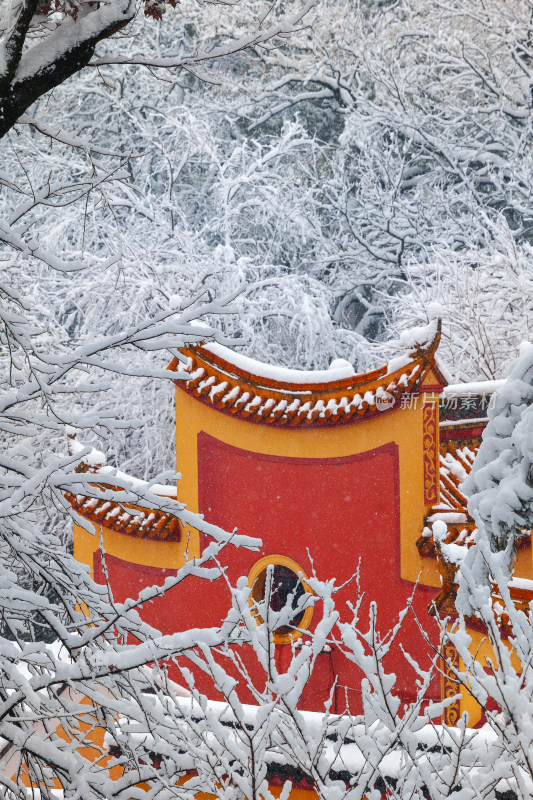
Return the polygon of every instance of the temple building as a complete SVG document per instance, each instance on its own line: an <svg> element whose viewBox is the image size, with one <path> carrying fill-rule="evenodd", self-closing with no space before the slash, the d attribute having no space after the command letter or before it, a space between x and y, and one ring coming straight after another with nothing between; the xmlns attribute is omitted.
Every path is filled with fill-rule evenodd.
<svg viewBox="0 0 533 800"><path fill-rule="evenodd" d="M341 618L351 619L350 605L362 594L361 616L367 620L372 601L377 603L377 627L383 634L393 627L408 601L412 606L403 623L401 644L420 665L429 664L430 650L419 629L419 621L436 647L440 633L434 616L454 617L456 561L447 556L447 546L469 547L475 530L459 486L469 472L480 443L491 395L498 383L450 386L436 358L441 329L436 328L430 342L412 343L407 353L371 373L355 374L347 362L334 362L328 371L310 372L270 367L213 343L193 346L184 351L189 379L175 382L178 489L159 487L222 529L262 539L261 552L240 548L225 548L221 562L232 585L246 575L253 600L262 601L269 581L275 588L269 602L276 611L289 596L296 598L311 590L306 580L313 571L321 580L334 579L341 588L335 598ZM75 524L73 549L77 559L87 564L96 580L103 582L101 533L107 574L117 601L135 595L145 586L161 583L187 560L200 555L207 544L200 532L185 527L172 515L69 494L73 509L95 528L96 536ZM229 605L226 582L193 580L177 586L143 609L147 621L164 633L219 624ZM302 699L303 709L320 710L332 694L334 711L358 713L361 707L360 675L334 647L325 647ZM274 633L277 667L282 670L297 643L313 632L320 612L310 607ZM415 673L398 645L388 654L385 667L397 675L396 690L406 703L414 697ZM471 725L482 724L481 712L464 697L445 710L445 721L453 725L464 708L469 711ZM452 675L446 674L429 689L428 701L458 693ZM518 555L515 575L526 578L533 576L528 542ZM449 527L445 543L433 541L432 523L443 519ZM214 697L209 677L197 675L198 689ZM253 681L260 673L252 657L247 666ZM252 701L243 688L242 701Z"/></svg>

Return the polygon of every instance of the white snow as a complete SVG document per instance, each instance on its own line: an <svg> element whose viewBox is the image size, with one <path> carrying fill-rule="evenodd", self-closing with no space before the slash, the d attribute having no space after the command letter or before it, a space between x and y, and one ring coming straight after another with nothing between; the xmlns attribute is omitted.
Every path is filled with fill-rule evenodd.
<svg viewBox="0 0 533 800"><path fill-rule="evenodd" d="M133 16L134 7L129 0L114 0L113 3L102 4L87 14L80 15L76 21L70 16L65 16L55 30L46 37L37 39L37 43L23 53L16 71L15 82L19 82L29 78L34 78L51 67L64 55L81 43L95 38L101 33L115 24L126 22Z"/></svg>
<svg viewBox="0 0 533 800"><path fill-rule="evenodd" d="M458 479L460 483L464 482L467 478L469 474L461 462L450 452L447 452L440 460L442 470L442 466Z"/></svg>
<svg viewBox="0 0 533 800"><path fill-rule="evenodd" d="M437 367L441 373L447 385L450 385L452 382L452 374L438 352L435 355L435 362Z"/></svg>
<svg viewBox="0 0 533 800"><path fill-rule="evenodd" d="M132 491L141 490L143 493L149 491L154 495L166 497L176 497L177 493L177 485L167 485L156 483L151 483L134 477L112 466L104 466L97 470L97 474L102 475L108 475L110 479L117 479L121 482L128 484Z"/></svg>
<svg viewBox="0 0 533 800"><path fill-rule="evenodd" d="M333 363L328 370L305 371L266 364L239 353L215 342L210 342L203 345L204 349L213 353L236 367L259 377L281 382L301 384L328 383L337 381L356 376L352 365L342 359L335 360L342 361L341 365L333 367Z"/></svg>
<svg viewBox="0 0 533 800"><path fill-rule="evenodd" d="M411 357L407 354L402 354L390 360L387 365L387 374L390 374L400 369L407 367L412 361Z"/></svg>
<svg viewBox="0 0 533 800"><path fill-rule="evenodd" d="M522 578L514 576L508 582L509 588L514 588L520 590L530 591L533 592L533 579Z"/></svg>
<svg viewBox="0 0 533 800"><path fill-rule="evenodd" d="M457 512L449 512L446 507L443 506L441 511L437 508L433 514L427 517L427 521L431 523L437 521L445 521L446 523L455 524L466 523L468 519L467 515Z"/></svg>
<svg viewBox="0 0 533 800"><path fill-rule="evenodd" d="M447 561L458 566L462 563L467 553L467 548L455 543L441 543L441 551Z"/></svg>
<svg viewBox="0 0 533 800"><path fill-rule="evenodd" d="M447 428L457 426L461 426L465 424L465 422L472 423L485 423L487 418L482 417L480 418L471 418L455 420L443 420L439 422L439 427L445 427Z"/></svg>
<svg viewBox="0 0 533 800"><path fill-rule="evenodd" d="M406 329L400 335L400 343L403 347L412 349L418 346L426 345L433 340L437 332L437 325L436 321L431 321L428 325Z"/></svg>
<svg viewBox="0 0 533 800"><path fill-rule="evenodd" d="M461 397L473 395L481 395L492 394L502 387L506 382L505 378L500 380L495 380L479 381L467 383L453 384L445 386L443 392L443 397Z"/></svg>
<svg viewBox="0 0 533 800"><path fill-rule="evenodd" d="M353 371L353 367L351 363L345 359L341 358L336 358L331 361L327 371L334 371L340 369L345 369Z"/></svg>
<svg viewBox="0 0 533 800"><path fill-rule="evenodd" d="M168 485L155 482L151 483L132 476L106 463L107 459L104 453L96 449L83 444L75 438L69 438L69 446L73 455L81 455L81 461L93 469L94 474L109 476L110 480L127 485L133 491L140 491L144 494L148 491L156 496L177 498L177 485ZM71 437L75 432L74 428L67 426L67 431ZM175 476L178 481L179 474Z"/></svg>
<svg viewBox="0 0 533 800"><path fill-rule="evenodd" d="M431 301L426 307L426 312L430 320L437 320L442 318L445 314L445 310L442 304L437 301Z"/></svg>
<svg viewBox="0 0 533 800"><path fill-rule="evenodd" d="M100 467L106 464L107 459L104 453L96 449L83 444L76 439L73 438L69 440L69 446L73 455L77 456L82 454L81 459L83 462L92 467Z"/></svg>
<svg viewBox="0 0 533 800"><path fill-rule="evenodd" d="M178 294L172 294L169 298L168 303L169 301L169 307L175 309L179 309L183 300L182 296Z"/></svg>

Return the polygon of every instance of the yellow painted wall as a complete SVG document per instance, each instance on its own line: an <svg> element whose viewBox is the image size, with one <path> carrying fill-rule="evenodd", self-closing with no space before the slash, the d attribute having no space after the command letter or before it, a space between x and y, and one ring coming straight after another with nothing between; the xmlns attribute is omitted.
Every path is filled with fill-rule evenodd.
<svg viewBox="0 0 533 800"><path fill-rule="evenodd" d="M472 629L467 627L467 631L472 640L469 648L470 652L476 656L476 660L480 663L482 667L488 666L487 658L495 665L498 661L495 657L493 649L487 635L477 630ZM482 709L469 692L467 687L460 687L461 699L461 714L465 711L469 714L468 727L474 727L481 721L482 713ZM521 667L519 660L514 651L511 651L511 662L514 668L520 673ZM464 672L465 668L464 663L460 660L460 671ZM511 646L506 642L504 646Z"/></svg>
<svg viewBox="0 0 533 800"><path fill-rule="evenodd" d="M343 425L326 425L322 427L279 427L247 421L220 411L196 399L180 388L176 388L176 440L177 470L183 475L178 485L178 497L191 511L198 512L197 434L202 431L225 443L250 451L270 455L315 458L327 458L357 454L394 441L399 447L401 550L401 577L414 582L420 577L420 583L440 588L438 569L435 560L421 558L415 544L421 532L424 518L429 508L424 506L422 396L418 396L415 408L401 408ZM195 530L184 530L181 542L154 541L118 533L105 527L95 526L95 535L90 534L79 525L74 525L74 554L77 560L88 565L93 571L93 555L99 546L102 532L104 549L108 554L142 565L175 569L182 565L185 559L199 554L199 536Z"/></svg>
<svg viewBox="0 0 533 800"><path fill-rule="evenodd" d="M88 532L78 524L74 524L74 556L76 560L89 566L93 579L93 553L100 548L100 533L102 533L103 546L106 553L136 564L147 566L175 569L183 565L188 541L169 542L145 539L138 537L119 533L103 526L98 526L88 523L95 531L94 535Z"/></svg>
<svg viewBox="0 0 533 800"><path fill-rule="evenodd" d="M533 575L532 552L531 543L527 543L526 545L521 547L517 552L513 573L515 577L522 578L533 579Z"/></svg>
<svg viewBox="0 0 533 800"><path fill-rule="evenodd" d="M91 706L86 715L78 714L78 731L84 742L83 746L75 747L72 737L67 734L60 724L53 732L66 742L70 742L80 756L90 762L97 764L100 769L107 772L107 776L115 782L121 778L123 771L122 767L117 765L109 767L111 759L104 746L105 730L98 725L96 718L92 712L92 703L88 698L81 696L78 701L82 705ZM29 789L40 789L39 785L31 781L25 763L21 768L21 775L22 783ZM53 778L53 788L60 790L62 787L58 778ZM14 775L10 777L15 783L18 777Z"/></svg>

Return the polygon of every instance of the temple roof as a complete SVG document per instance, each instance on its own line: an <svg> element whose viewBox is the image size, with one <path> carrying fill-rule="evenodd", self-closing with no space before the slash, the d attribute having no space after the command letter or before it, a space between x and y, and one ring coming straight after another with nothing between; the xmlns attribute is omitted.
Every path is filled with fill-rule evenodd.
<svg viewBox="0 0 533 800"><path fill-rule="evenodd" d="M466 385L446 386L439 400L439 481L440 485L439 502L430 509L423 531L417 542L418 550L423 557L438 558L440 570L449 572L448 581L444 581L445 587L441 593L442 599L449 594L453 582L450 577L458 565L445 565L445 548L437 548L434 540L432 526L439 519L447 524L447 534L443 544L464 548L464 553L475 541L475 524L468 512L468 500L462 490L462 485L470 473L481 442L481 435L486 425L490 396L496 387L484 383Z"/></svg>
<svg viewBox="0 0 533 800"><path fill-rule="evenodd" d="M466 479L472 468L473 463L477 453L477 446L470 446L454 447L452 443L446 441L441 442L439 455L440 465L439 475L440 481L440 503L431 509L432 515L442 514L442 518L445 522L448 516L449 522L467 522L467 499L461 489L461 485ZM464 520L456 518L457 515L464 515Z"/></svg>
<svg viewBox="0 0 533 800"><path fill-rule="evenodd" d="M150 539L170 541L179 541L180 537L179 523L176 517L158 510L143 509L111 501L66 493L67 498L76 512L86 519L95 524L127 535Z"/></svg>
<svg viewBox="0 0 533 800"><path fill-rule="evenodd" d="M312 372L278 368L255 361L217 344L189 346L181 351L188 359L186 370L191 375L187 381L176 381L176 385L197 399L219 410L250 421L279 425L320 425L346 422L365 416L382 413L400 405L402 395L430 389L439 391L445 381L435 363L435 354L440 338L440 326L436 326L432 340L424 345L416 346L408 355L401 357L390 364L366 373L355 374L348 364L328 371ZM176 361L169 366L175 368Z"/></svg>
<svg viewBox="0 0 533 800"><path fill-rule="evenodd" d="M179 521L176 516L156 509L143 508L130 503L124 503L104 497L100 498L66 492L65 496L76 513L96 525L104 527L126 535L148 539L170 541L179 541L181 537ZM155 495L171 496L176 494L176 487L157 487L152 484L151 489ZM100 483L90 484L97 491L107 492L111 490L118 493L125 490L109 483L104 484ZM96 474L100 474L104 471L96 467L92 468L86 463L82 463L77 468L77 472L92 472Z"/></svg>
<svg viewBox="0 0 533 800"><path fill-rule="evenodd" d="M483 431L488 421L488 414L493 394L506 381L479 381L481 382L451 385L445 386L439 400L439 462L440 502L431 509L427 521L432 522L439 518L448 523L458 524L463 522L474 523L468 515L466 497L460 487L468 476L471 470L480 445Z"/></svg>

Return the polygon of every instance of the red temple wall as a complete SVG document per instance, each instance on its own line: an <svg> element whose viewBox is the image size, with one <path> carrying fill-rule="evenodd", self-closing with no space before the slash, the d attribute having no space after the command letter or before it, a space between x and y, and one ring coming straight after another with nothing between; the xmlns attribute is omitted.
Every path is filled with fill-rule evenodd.
<svg viewBox="0 0 533 800"><path fill-rule="evenodd" d="M386 633L413 592L413 583L400 579L400 482L397 445L392 442L356 455L336 458L296 458L255 453L228 445L202 432L198 436L199 510L208 521L229 530L238 529L239 533L261 538L264 543L260 553L228 547L223 553L222 561L232 586L261 557L277 554L290 557L309 573L311 556L317 576L325 580L335 577L337 586L350 578L360 565L359 584L365 595L361 616L361 627L366 630L370 600L378 601L378 628ZM164 633L217 624L230 605L227 586L222 579L213 583L189 579L160 598L143 606L143 618ZM326 700L335 677L338 685L336 700L340 711L344 706L344 698L347 693L352 711L358 712L360 675L335 648L332 653L321 655L305 696L305 707L318 708ZM174 571L136 566L116 557L108 557L106 564L117 602L136 595L143 586L162 583ZM413 695L414 672L396 647L385 662L386 668L397 673L397 689L406 701ZM402 633L402 646L423 666L427 661L427 648L412 615L408 615ZM428 604L436 592L432 587L418 587L412 608L435 637L435 625L427 614ZM352 619L346 603L357 598L356 584L352 582L335 597L343 621ZM278 669L290 658L291 645L277 645ZM198 675L199 689L213 696L210 680ZM261 672L251 656L247 665L254 679L261 681ZM102 567L95 563L95 579L103 580ZM321 614L317 606L310 630ZM438 685L432 694L439 697Z"/></svg>
<svg viewBox="0 0 533 800"><path fill-rule="evenodd" d="M361 611L362 627L366 628L370 600L378 603L378 626L383 633L393 624L413 592L413 584L400 578L400 482L397 445L392 442L366 452L339 458L297 458L259 454L228 445L202 432L198 436L199 511L211 522L229 530L237 527L239 533L262 538L261 555L245 551L228 551L224 560L230 582L234 584L239 576L247 573L259 557L281 553L295 560L307 574L311 571L310 554L318 578L325 580L335 578L337 586L350 579L360 564L359 585L365 596ZM336 674L338 684L359 695L359 675L340 654L321 656L322 684L326 679L329 688L332 674ZM420 664L427 664L427 648L413 615L409 615L402 630L402 645ZM406 700L413 695L414 673L397 647L385 665L397 674L397 687ZM428 616L427 608L435 593L433 587L417 587L412 609L436 637L435 624ZM357 585L353 582L335 596L341 619L350 620L351 614L346 603L357 598ZM281 659L287 658L290 645L278 646ZM216 584L212 589L214 598L225 589ZM308 695L320 688L310 684ZM221 595L212 605L220 607ZM434 697L440 696L435 685ZM321 614L317 607L315 617Z"/></svg>

